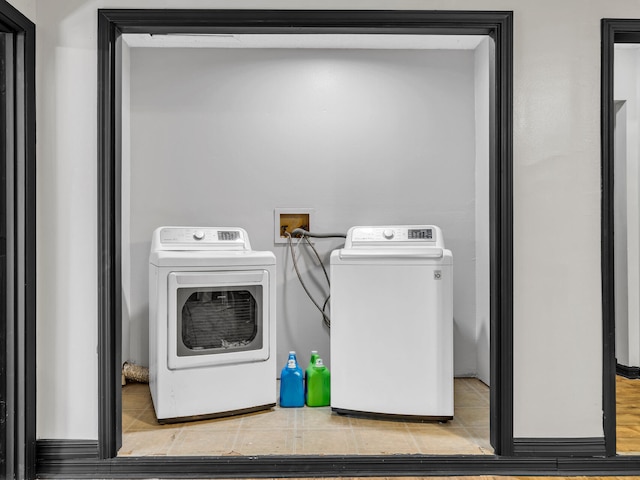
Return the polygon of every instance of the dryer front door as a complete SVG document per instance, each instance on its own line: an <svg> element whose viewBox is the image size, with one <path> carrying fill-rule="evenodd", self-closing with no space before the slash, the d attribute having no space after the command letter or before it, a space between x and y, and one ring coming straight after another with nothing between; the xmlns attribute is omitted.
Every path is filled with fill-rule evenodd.
<svg viewBox="0 0 640 480"><path fill-rule="evenodd" d="M171 272L168 276L168 349L168 368L172 370L219 365L266 361L270 357L268 312L264 307L268 305L269 275L267 270L235 271L212 272Z"/></svg>

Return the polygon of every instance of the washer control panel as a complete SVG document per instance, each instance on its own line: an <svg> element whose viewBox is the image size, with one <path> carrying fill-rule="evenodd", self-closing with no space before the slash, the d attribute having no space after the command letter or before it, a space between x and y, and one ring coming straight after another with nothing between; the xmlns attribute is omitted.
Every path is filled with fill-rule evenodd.
<svg viewBox="0 0 640 480"><path fill-rule="evenodd" d="M429 246L438 246L443 248L441 233L439 227L431 225L404 225L402 226L364 226L352 227L347 234L347 241L345 247L365 246L376 246L385 245L401 247L404 246L416 246L420 245Z"/></svg>

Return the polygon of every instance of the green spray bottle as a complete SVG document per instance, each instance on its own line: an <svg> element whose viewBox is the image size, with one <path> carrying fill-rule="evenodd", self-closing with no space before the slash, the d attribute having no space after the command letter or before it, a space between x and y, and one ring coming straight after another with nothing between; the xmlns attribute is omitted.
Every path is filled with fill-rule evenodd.
<svg viewBox="0 0 640 480"><path fill-rule="evenodd" d="M309 370L308 368L307 391L306 402L307 406L311 407L330 406L330 373L328 369L323 363L322 358L317 358L314 366Z"/></svg>

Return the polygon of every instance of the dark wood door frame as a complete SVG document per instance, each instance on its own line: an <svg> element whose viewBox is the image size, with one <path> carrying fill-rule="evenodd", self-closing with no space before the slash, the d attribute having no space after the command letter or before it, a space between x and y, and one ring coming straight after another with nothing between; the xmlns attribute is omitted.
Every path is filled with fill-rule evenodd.
<svg viewBox="0 0 640 480"><path fill-rule="evenodd" d="M508 456L513 454L513 364L512 312L513 308L512 245L512 12L424 11L168 10L99 10L98 15L98 151L99 197L98 201L99 337L99 427L98 454L101 459L110 459L109 472L116 464L123 469L139 467L156 474L168 474L172 471L211 474L211 467L219 474L249 475L282 473L311 475L376 473L384 475L391 472L413 474L437 471L434 466L449 465L455 471L478 471L478 465L484 463L496 465L494 457L470 459L466 456L440 457L417 456L345 457L268 457L252 458L207 457L202 459L165 458L137 460L115 458L120 444L121 393L120 376L121 336L120 209L121 205L120 164L119 58L118 39L122 33L269 33L413 34L488 35L495 41L493 60L494 87L491 93L490 220L491 290L491 440L497 455Z"/></svg>
<svg viewBox="0 0 640 480"><path fill-rule="evenodd" d="M33 478L36 468L36 386L35 363L36 359L35 340L35 241L35 181L35 25L4 0L0 0L0 30L3 36L1 58L3 74L3 98L0 125L2 129L1 168L2 187L0 193L4 195L0 245L2 258L1 281L3 310L0 314L0 347L3 351L0 361L1 394L0 399L0 430L2 450L0 454L0 478Z"/></svg>
<svg viewBox="0 0 640 480"><path fill-rule="evenodd" d="M603 403L606 450L608 455L615 455L616 449L616 390L615 321L614 246L614 119L615 115L614 100L614 47L616 43L640 43L640 19L602 19L601 24L601 171L602 198L601 203L602 218L601 229L602 261L603 349Z"/></svg>

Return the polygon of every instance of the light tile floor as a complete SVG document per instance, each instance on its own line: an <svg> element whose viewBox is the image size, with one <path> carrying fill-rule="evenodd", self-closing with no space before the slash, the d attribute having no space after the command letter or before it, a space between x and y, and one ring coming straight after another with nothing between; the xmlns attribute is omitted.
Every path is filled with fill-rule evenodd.
<svg viewBox="0 0 640 480"><path fill-rule="evenodd" d="M197 455L218 456L241 455L291 455L295 454L338 455L360 454L365 455L415 454L494 454L489 442L489 388L477 379L454 379L455 405L454 419L445 423L416 423L358 418L333 414L330 407L276 408L269 411L225 418L166 425L158 425L154 412L148 385L132 383L123 387L123 444L118 456L176 456Z"/></svg>

